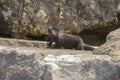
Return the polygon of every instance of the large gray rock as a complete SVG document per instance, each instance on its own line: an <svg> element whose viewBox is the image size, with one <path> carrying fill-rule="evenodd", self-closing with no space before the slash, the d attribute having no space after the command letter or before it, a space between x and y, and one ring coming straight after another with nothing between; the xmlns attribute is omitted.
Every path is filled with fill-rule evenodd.
<svg viewBox="0 0 120 80"><path fill-rule="evenodd" d="M112 62L110 57L108 56L104 56L92 55L88 55L80 54L78 55L66 55L54 56L56 57L52 56L48 59L48 55L46 60L46 57L45 60L51 62L52 60L54 61L58 61L56 62L55 63L60 66L57 67L60 67L56 70L52 70L54 71L50 74L52 74L53 78L52 80L57 80L55 79L60 80L115 80L113 79L118 80L120 79L119 71L120 67L120 64L114 65L114 63ZM48 72L50 72L49 68L47 71ZM50 75L46 75L46 77L48 76ZM45 80L47 80L46 78Z"/></svg>
<svg viewBox="0 0 120 80"><path fill-rule="evenodd" d="M7 34L7 36L17 37L30 36L34 37L37 36L45 35L47 26L56 25L62 29L66 32L75 33L79 32L85 29L89 30L87 29L93 30L96 28L100 29L102 32L107 31L107 32L112 28L111 25L113 25L118 24L119 20L117 18L118 13L120 9L120 0L68 0L25 0L0 0L0 33L3 34ZM109 29L107 29L103 31L103 29L101 30L102 26L103 28L105 26L109 26Z"/></svg>
<svg viewBox="0 0 120 80"><path fill-rule="evenodd" d="M42 80L40 79L43 73L44 68L41 68L43 67L37 64L34 56L35 56L34 54L30 54L26 53L27 54L21 54L17 52L14 50L13 51L11 50L6 51L8 50L0 50L0 74L1 74L0 76L0 80Z"/></svg>
<svg viewBox="0 0 120 80"><path fill-rule="evenodd" d="M105 55L98 55L90 54L93 52L88 51L84 51L64 50L48 49L24 48L16 47L18 48L6 47L0 46L0 80L120 80L120 61L118 62L112 60L111 56Z"/></svg>

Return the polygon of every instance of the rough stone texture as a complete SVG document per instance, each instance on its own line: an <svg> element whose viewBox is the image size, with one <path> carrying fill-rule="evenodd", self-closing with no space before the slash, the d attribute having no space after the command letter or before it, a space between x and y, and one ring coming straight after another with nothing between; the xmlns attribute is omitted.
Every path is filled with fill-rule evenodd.
<svg viewBox="0 0 120 80"><path fill-rule="evenodd" d="M119 61L120 59L120 32L119 34L120 29L116 29L118 30L115 30L109 33L106 38L106 42L98 48L93 51L93 53L98 54L102 54L112 55L116 56L114 55L118 56Z"/></svg>
<svg viewBox="0 0 120 80"><path fill-rule="evenodd" d="M56 25L61 28L61 32L63 29L64 31L69 33L74 32L79 32L85 29L88 29L92 30L95 28L100 28L105 26L109 26L108 32L110 28L111 29L112 25L118 24L119 21L117 17L118 14L120 9L120 0L0 0L0 33L6 35L4 34L17 38L26 36L39 36L45 34L46 34L46 28L52 25ZM106 31L108 30L103 30Z"/></svg>
<svg viewBox="0 0 120 80"><path fill-rule="evenodd" d="M93 51L93 53L98 54L104 54L108 55L114 52L119 51L120 51L120 40L115 40L115 39L111 41L108 41L102 45L98 48ZM119 52L118 54L120 54Z"/></svg>
<svg viewBox="0 0 120 80"><path fill-rule="evenodd" d="M27 53L25 54L20 54L14 50L12 51L13 50L5 51L7 50L3 50L1 51L0 49L0 75L1 73L0 78L0 80L40 80L39 78L43 75L41 75L43 72L44 68L41 67L43 66L38 66L34 57L34 53L32 54ZM40 70L41 72L41 73L39 72Z"/></svg>
<svg viewBox="0 0 120 80"><path fill-rule="evenodd" d="M47 42L43 41L38 41L28 40L16 39L4 38L0 38L0 45L5 46L11 46L22 47L26 47L33 48L31 47L42 48L46 48L47 46Z"/></svg>
<svg viewBox="0 0 120 80"><path fill-rule="evenodd" d="M67 55L67 58L65 55L57 56L54 57L53 55L52 58L50 57L54 61L55 58L58 62L55 62L60 66L60 70L58 67L59 70L57 72L53 73L53 76L58 77L54 79L53 77L53 80L59 79L57 80L112 80L116 79L114 80L119 80L119 75L120 77L119 72L119 65L118 63L115 67L113 64L115 63L112 64L110 60L110 57L106 56L99 56L99 57L94 55L90 55L90 54L88 55L81 54L77 55ZM117 68L118 72L116 74L116 70ZM48 61L50 62L49 58ZM46 78L48 76L47 74ZM112 74L111 72L112 70ZM59 59L60 58L62 59Z"/></svg>
<svg viewBox="0 0 120 80"><path fill-rule="evenodd" d="M6 47L0 46L0 80L120 80L120 62L114 62L110 56L106 55L95 55L90 53L92 52L88 51L83 51L65 50L42 49L30 48L22 48L18 47L14 48L10 47Z"/></svg>
<svg viewBox="0 0 120 80"><path fill-rule="evenodd" d="M119 28L115 30L110 32L107 36L106 39L106 41L113 39L120 39L120 28Z"/></svg>

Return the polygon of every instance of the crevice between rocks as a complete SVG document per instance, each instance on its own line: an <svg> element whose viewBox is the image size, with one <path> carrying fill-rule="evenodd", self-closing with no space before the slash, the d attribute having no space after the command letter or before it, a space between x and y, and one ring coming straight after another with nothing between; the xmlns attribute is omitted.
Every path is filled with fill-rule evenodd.
<svg viewBox="0 0 120 80"><path fill-rule="evenodd" d="M79 33L73 33L73 35L77 35L81 36L84 42L88 44L96 46L100 46L102 44L106 41L106 37L108 33L118 28L118 26L112 26L114 27L107 26L109 27L105 27L92 30L84 30ZM43 34L43 35L36 36L32 35L26 35L24 36L26 37L21 39L33 40L44 41L48 41L49 39L48 35L47 34ZM15 38L11 36L13 35L7 34L0 34L0 37L7 38Z"/></svg>

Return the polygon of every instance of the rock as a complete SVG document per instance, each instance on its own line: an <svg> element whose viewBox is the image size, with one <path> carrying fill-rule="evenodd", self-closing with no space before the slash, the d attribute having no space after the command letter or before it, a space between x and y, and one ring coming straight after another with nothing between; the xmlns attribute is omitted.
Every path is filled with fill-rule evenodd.
<svg viewBox="0 0 120 80"><path fill-rule="evenodd" d="M53 80L57 80L55 79L62 80L89 80L87 79L92 80L115 80L113 79L119 80L119 74L118 76L119 70L119 68L120 66L115 66L110 62L109 64L110 58L107 56L95 56L93 55L88 57L88 55L83 57L83 55L62 55L58 56L55 56L54 58L57 60L54 60L59 62L55 62L60 66L60 70L58 67L58 71L56 70L52 70L54 71L52 72L57 71L57 73L52 73L53 77ZM118 71L116 74L116 67ZM54 79L54 76L58 77ZM51 62L51 58L50 60L49 62ZM52 58L53 59L53 56Z"/></svg>
<svg viewBox="0 0 120 80"><path fill-rule="evenodd" d="M37 41L33 40L35 41L31 40L27 40L17 39L3 38L0 38L0 45L5 46L10 46L23 47L36 48L34 47L39 48L46 48L47 46L47 42L43 41Z"/></svg>
<svg viewBox="0 0 120 80"><path fill-rule="evenodd" d="M46 49L30 48L14 47L10 47L0 46L0 80L119 80L120 78L120 61L118 62L112 60L111 56L107 55L100 55L90 54L93 52L87 51L70 50L54 49ZM41 53L45 55L44 56L42 55L41 54Z"/></svg>
<svg viewBox="0 0 120 80"><path fill-rule="evenodd" d="M17 53L14 49L13 51L9 50L10 51L2 50L4 51L0 51L0 75L1 73L0 78L0 80L41 80L38 78L40 78L43 72L44 68L41 68L43 67L39 65L39 67L37 64L35 60L34 53L32 54L27 53L25 54L17 54ZM40 69L41 73L37 71L39 71Z"/></svg>
<svg viewBox="0 0 120 80"><path fill-rule="evenodd" d="M108 41L102 45L98 48L93 51L93 53L98 54L103 54L108 55L114 52L119 51L120 51L120 40L111 40L113 41ZM120 54L119 52L118 54Z"/></svg>
<svg viewBox="0 0 120 80"><path fill-rule="evenodd" d="M5 0L1 0L0 3L0 34L11 36L17 38L23 38L26 36L38 37L42 35L46 35L46 28L52 25L58 26L61 30L62 32L71 33L78 33L83 30L95 30L97 27L98 31L100 31L104 32L104 31L109 32L109 29L116 28L111 26L116 25L120 22L119 20L119 16L116 16L119 14L120 6L119 8L120 3L120 0L106 0L108 1L100 0L89 0L91 1L85 0L61 0L57 1L53 0L36 0L38 1L32 0L20 0L22 1L16 0L9 1ZM103 29L107 26L109 26L107 29L103 31ZM102 31L101 29L102 27Z"/></svg>
<svg viewBox="0 0 120 80"><path fill-rule="evenodd" d="M120 28L119 28L115 30L110 32L107 36L106 39L106 41L113 39L119 39L120 37Z"/></svg>
<svg viewBox="0 0 120 80"><path fill-rule="evenodd" d="M120 52L119 54L120 48L120 37L119 39L120 35L120 32L119 34L120 29L118 27L118 29L113 31L108 34L106 38L106 42L98 48L93 51L93 53L98 54L103 54L110 55L115 55L119 57L119 61L120 59L120 54L119 56ZM115 53L116 54L114 54L114 53Z"/></svg>

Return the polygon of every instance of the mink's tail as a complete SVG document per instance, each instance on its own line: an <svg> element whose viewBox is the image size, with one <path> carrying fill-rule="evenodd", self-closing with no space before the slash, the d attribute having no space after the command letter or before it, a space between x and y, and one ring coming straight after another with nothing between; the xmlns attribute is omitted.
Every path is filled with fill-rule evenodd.
<svg viewBox="0 0 120 80"><path fill-rule="evenodd" d="M96 46L93 46L86 44L84 44L84 50L91 50L91 51L99 47Z"/></svg>

